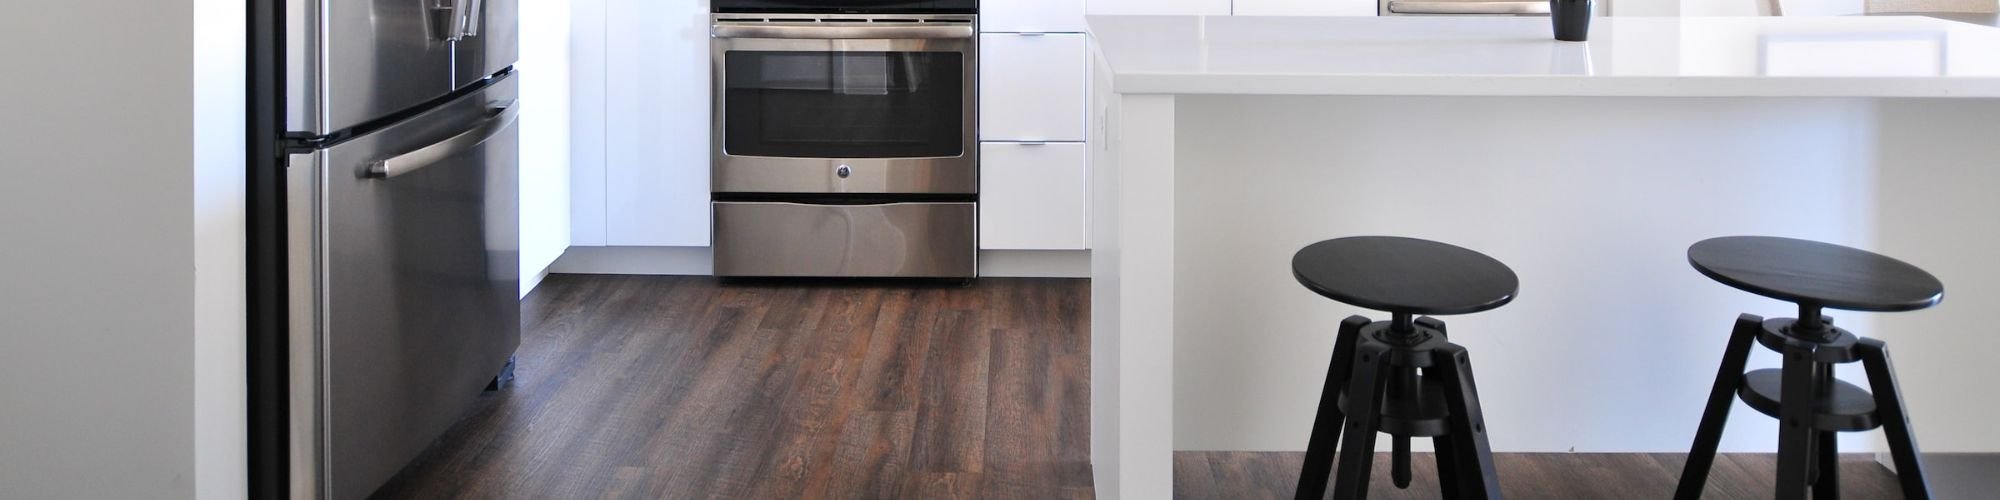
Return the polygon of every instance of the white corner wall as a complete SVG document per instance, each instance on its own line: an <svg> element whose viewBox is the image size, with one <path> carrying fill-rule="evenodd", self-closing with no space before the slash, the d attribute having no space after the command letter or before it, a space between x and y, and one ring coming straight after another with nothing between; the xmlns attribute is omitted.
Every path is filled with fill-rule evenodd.
<svg viewBox="0 0 2000 500"><path fill-rule="evenodd" d="M194 145L194 231L195 497L206 500L241 499L247 496L246 279L246 98L246 4L239 0L194 0L194 102L192 122Z"/></svg>
<svg viewBox="0 0 2000 500"><path fill-rule="evenodd" d="M0 47L6 47L9 79L0 79L0 160L10 179L0 185L0 310L0 498L241 498L242 274L241 1L102 0L91 2L13 2L0 20ZM86 20L110 36L78 36L75 20Z"/></svg>
<svg viewBox="0 0 2000 500"><path fill-rule="evenodd" d="M547 270L571 245L571 0L540 0L520 3L521 59L516 65L522 79L522 130L520 178L521 296L525 297L538 283Z"/></svg>

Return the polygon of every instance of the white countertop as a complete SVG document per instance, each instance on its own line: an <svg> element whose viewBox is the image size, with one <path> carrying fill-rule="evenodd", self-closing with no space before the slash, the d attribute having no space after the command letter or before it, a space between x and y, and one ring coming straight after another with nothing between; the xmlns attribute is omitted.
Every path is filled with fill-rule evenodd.
<svg viewBox="0 0 2000 500"><path fill-rule="evenodd" d="M1553 41L1547 17L1288 17L1091 16L1090 32L1111 72L1112 92L1131 94L1450 95L1473 96L1639 96L2000 97L2000 28L1918 17L1747 17L1729 18L1601 17L1594 20L1590 42Z"/></svg>

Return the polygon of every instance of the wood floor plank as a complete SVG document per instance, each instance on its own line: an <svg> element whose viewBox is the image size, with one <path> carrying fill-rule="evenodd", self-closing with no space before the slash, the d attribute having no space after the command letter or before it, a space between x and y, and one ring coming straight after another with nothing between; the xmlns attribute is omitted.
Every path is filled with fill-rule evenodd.
<svg viewBox="0 0 2000 500"><path fill-rule="evenodd" d="M929 288L894 290L886 296L878 316L865 359L861 385L867 391L866 408L875 411L914 411L919 397L919 380L930 337L925 334L935 321L941 292Z"/></svg>
<svg viewBox="0 0 2000 500"><path fill-rule="evenodd" d="M515 383L484 397L475 411L378 493L377 498L1088 498L1088 318L1068 318L1087 297L1087 284L1079 280L985 279L969 287L863 282L721 282L708 277L551 276L523 305L524 330ZM1013 339L1014 365L1039 367L1036 377L1075 377L1046 383L1036 411L1016 414L998 430L992 429L994 324L1014 324L1033 335ZM993 451L993 443L1032 443Z"/></svg>
<svg viewBox="0 0 2000 500"><path fill-rule="evenodd" d="M1173 457L1173 476L1174 494L1175 498L1205 500L1222 498L1220 492L1216 489L1213 471L1209 462L1210 453L1175 453Z"/></svg>
<svg viewBox="0 0 2000 500"><path fill-rule="evenodd" d="M843 465L833 470L831 479L825 490L808 493L818 498L895 498L901 491L908 474L908 461L915 416L913 411L866 411L851 416L841 434L842 438L834 461Z"/></svg>
<svg viewBox="0 0 2000 500"><path fill-rule="evenodd" d="M970 310L942 311L929 331L928 350L921 382L921 398L916 417L916 434L913 441L913 471L979 473L984 461L989 397L988 354L990 343L987 331L980 328L975 314Z"/></svg>

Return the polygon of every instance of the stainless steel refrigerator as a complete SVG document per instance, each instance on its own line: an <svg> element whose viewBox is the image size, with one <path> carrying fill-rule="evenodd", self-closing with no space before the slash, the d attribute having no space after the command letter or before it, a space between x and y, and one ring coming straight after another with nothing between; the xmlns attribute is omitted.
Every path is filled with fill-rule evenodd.
<svg viewBox="0 0 2000 500"><path fill-rule="evenodd" d="M282 212L283 220L260 226L253 212L252 230L282 228L284 305L273 329L283 329L285 387L258 392L258 359L252 358L253 449L258 446L258 417L284 414L284 487L291 498L359 499L368 497L468 412L485 389L497 388L519 342L517 78L511 69L518 56L516 0L286 0L280 12L261 19L282 24L252 30L282 40L282 54L271 54L283 71L262 83L283 94L281 150L282 192L274 205L257 204L257 164L252 164L252 208ZM258 336L258 310L253 307L253 345ZM253 464L253 495L261 477ZM260 267L252 255L253 283Z"/></svg>

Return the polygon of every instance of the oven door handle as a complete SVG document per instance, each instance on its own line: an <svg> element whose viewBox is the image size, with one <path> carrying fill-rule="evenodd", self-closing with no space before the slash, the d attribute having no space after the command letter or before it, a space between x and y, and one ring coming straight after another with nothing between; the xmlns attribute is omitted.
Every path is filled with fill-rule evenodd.
<svg viewBox="0 0 2000 500"><path fill-rule="evenodd" d="M711 35L716 38L808 39L970 39L977 35L970 25L943 26L816 26L749 24L718 24L711 25Z"/></svg>

